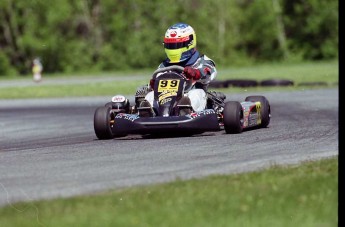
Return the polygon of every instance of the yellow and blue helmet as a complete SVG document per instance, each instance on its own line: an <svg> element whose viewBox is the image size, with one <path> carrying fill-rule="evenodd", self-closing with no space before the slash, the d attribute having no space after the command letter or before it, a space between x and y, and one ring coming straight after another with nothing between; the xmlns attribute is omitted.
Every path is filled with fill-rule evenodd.
<svg viewBox="0 0 345 227"><path fill-rule="evenodd" d="M165 52L170 63L177 63L182 62L188 59L193 55L196 50L196 35L194 29L190 25L183 23L177 23L168 28L168 30L166 31L163 44L164 44Z"/></svg>

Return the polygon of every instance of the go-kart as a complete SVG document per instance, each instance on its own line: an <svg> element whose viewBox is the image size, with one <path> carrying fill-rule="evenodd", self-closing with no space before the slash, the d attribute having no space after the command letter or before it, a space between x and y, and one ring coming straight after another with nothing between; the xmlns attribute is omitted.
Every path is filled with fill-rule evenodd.
<svg viewBox="0 0 345 227"><path fill-rule="evenodd" d="M153 107L145 107L141 107L137 104L132 106L127 98L122 95L113 96L111 101L102 106L97 108L94 114L94 130L98 139L109 139L126 136L130 134L137 134L144 135L148 134L159 135L165 134L170 135L175 134L180 135L185 134L190 135L213 131L225 130L228 134L240 133L244 130L255 127L259 128L268 126L270 122L270 105L267 99L263 96L247 96L244 102L232 101L225 102L224 99L218 97L216 92L207 92L208 99L206 109L201 111L185 111L188 106L180 105L179 102L187 91L197 84L195 81L186 78L183 73L183 67L177 66L171 66L158 69L153 73L154 83L153 89L154 95ZM140 112L148 108L153 111L153 116L143 116Z"/></svg>

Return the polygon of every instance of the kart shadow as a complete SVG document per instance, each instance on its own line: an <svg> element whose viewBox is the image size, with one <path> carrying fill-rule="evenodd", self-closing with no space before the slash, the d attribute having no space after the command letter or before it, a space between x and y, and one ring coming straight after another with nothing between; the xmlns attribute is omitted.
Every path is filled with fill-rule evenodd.
<svg viewBox="0 0 345 227"><path fill-rule="evenodd" d="M206 132L197 134L185 133L169 133L163 134L165 133L155 134L136 135L129 135L124 137L114 138L116 140L129 140L154 139L158 139L175 138L194 137L202 137L215 136L215 132Z"/></svg>
<svg viewBox="0 0 345 227"><path fill-rule="evenodd" d="M223 130L218 131L214 132L193 133L174 133L168 132L170 133L150 134L141 135L139 134L131 134L126 136L116 137L112 139L114 140L120 140L124 141L129 140L158 139L176 138L197 137L210 137L220 135L238 135L244 133L259 130L263 130L268 129L271 127L262 128L258 126L250 128L247 128L242 131L242 133L228 134Z"/></svg>
<svg viewBox="0 0 345 227"><path fill-rule="evenodd" d="M168 138L175 138L192 137L199 137L212 136L215 134L207 133L192 134L190 133L175 133L173 134L155 134L143 135L142 138L145 139L151 139Z"/></svg>

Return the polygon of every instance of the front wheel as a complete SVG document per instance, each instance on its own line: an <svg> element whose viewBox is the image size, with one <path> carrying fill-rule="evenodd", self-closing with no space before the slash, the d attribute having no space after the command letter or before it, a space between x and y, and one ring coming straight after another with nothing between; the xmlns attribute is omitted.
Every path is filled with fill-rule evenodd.
<svg viewBox="0 0 345 227"><path fill-rule="evenodd" d="M108 106L104 106L106 107L100 107L96 109L94 116L94 130L96 135L98 139L103 140L107 139L111 139L114 137L111 130L111 114L113 114L109 111L112 109Z"/></svg>
<svg viewBox="0 0 345 227"><path fill-rule="evenodd" d="M232 133L230 134L241 133L243 130L243 111L242 106L239 102L235 101L230 101L225 103L223 114L224 126L226 133Z"/></svg>
<svg viewBox="0 0 345 227"><path fill-rule="evenodd" d="M271 118L270 111L270 105L266 97L262 96L249 96L247 97L246 97L245 101L258 102L262 103L261 104L260 112L261 118L261 123L260 127L264 128L268 126L270 122L270 116Z"/></svg>

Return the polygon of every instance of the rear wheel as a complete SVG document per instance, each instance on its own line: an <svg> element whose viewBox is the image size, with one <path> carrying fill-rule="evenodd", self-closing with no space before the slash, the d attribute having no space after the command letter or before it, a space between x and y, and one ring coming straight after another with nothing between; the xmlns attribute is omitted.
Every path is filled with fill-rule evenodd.
<svg viewBox="0 0 345 227"><path fill-rule="evenodd" d="M239 102L235 101L230 101L225 103L223 114L224 126L226 133L230 133L232 134L237 133L241 133L243 130L243 113L242 106Z"/></svg>
<svg viewBox="0 0 345 227"><path fill-rule="evenodd" d="M264 128L268 126L270 122L270 105L266 97L262 96L249 96L247 97L246 97L245 101L258 102L262 103L261 104L260 113L262 120L261 118L261 123L260 127Z"/></svg>
<svg viewBox="0 0 345 227"><path fill-rule="evenodd" d="M111 114L113 114L109 111L112 109L108 106L104 107L100 107L96 109L94 116L94 130L96 135L98 139L102 140L107 139L111 139L114 137L111 130Z"/></svg>

